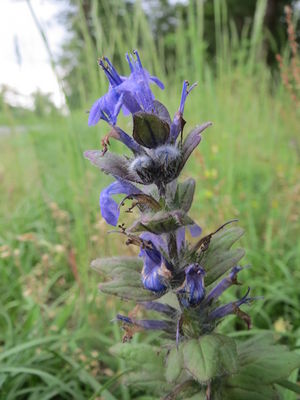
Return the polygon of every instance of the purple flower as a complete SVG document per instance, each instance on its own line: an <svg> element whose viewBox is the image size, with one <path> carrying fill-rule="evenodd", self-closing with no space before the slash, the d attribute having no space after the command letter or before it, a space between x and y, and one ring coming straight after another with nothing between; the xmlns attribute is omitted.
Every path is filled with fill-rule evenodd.
<svg viewBox="0 0 300 400"><path fill-rule="evenodd" d="M151 111L153 107L154 96L150 88L150 83L154 83L163 89L164 85L158 78L150 75L142 66L138 51L134 52L136 59L132 56L126 55L127 60L131 69L131 73L129 77L121 77L115 68L108 58L105 58L99 62L109 81L110 85L108 92L94 103L90 111L89 120L89 125L95 125L101 118L111 125L115 127L120 109L123 107L125 114L129 112L134 114L140 111Z"/></svg>
<svg viewBox="0 0 300 400"><path fill-rule="evenodd" d="M188 89L189 84L188 81L184 81L182 91L181 99L179 108L174 117L173 121L171 125L170 140L171 142L175 142L179 134L182 130L185 123L183 119L183 115L185 103L188 95L197 84L198 83L195 83Z"/></svg>
<svg viewBox="0 0 300 400"><path fill-rule="evenodd" d="M152 248L141 248L140 255L144 260L144 266L142 272L142 282L145 288L152 291L156 292L160 292L164 291L167 287L166 283L166 279L171 276L171 267L162 255L161 251L167 252L167 247L163 239L158 235L153 234L149 233L144 233L140 236L143 240L147 240L149 244L150 242Z"/></svg>
<svg viewBox="0 0 300 400"><path fill-rule="evenodd" d="M131 113L134 113L138 111L147 111L151 112L153 107L154 96L150 88L150 83L152 82L162 89L164 89L163 83L156 77L152 76L143 68L138 52L134 50L134 54L136 57L136 59L131 55L126 54L126 58L130 67L131 75L119 87L119 92L124 94L126 100L126 96L131 96L135 99L138 104L139 108L138 110L133 110L126 106Z"/></svg>
<svg viewBox="0 0 300 400"><path fill-rule="evenodd" d="M115 88L111 88L106 94L95 102L92 107L89 114L88 125L91 126L95 125L101 118L108 123L113 126L116 124L118 115L122 106L122 96L116 92Z"/></svg>
<svg viewBox="0 0 300 400"><path fill-rule="evenodd" d="M161 254L155 247L152 242L152 249L144 248L146 249L141 249L140 256L144 258L144 266L142 272L142 281L145 288L152 291L156 292L160 292L164 291L167 287L163 281L163 277L161 274L161 270L163 258L162 258Z"/></svg>
<svg viewBox="0 0 300 400"><path fill-rule="evenodd" d="M232 285L237 283L237 275L243 268L239 266L235 266L231 271L228 276L221 280L211 291L207 296L205 300L205 304L210 304L218 299L224 291Z"/></svg>
<svg viewBox="0 0 300 400"><path fill-rule="evenodd" d="M115 181L107 187L101 191L100 196L100 207L102 216L108 224L115 226L117 225L118 220L120 212L119 208L117 203L113 200L112 195L120 194L124 194L128 195L133 194L137 194L141 193L140 189L139 189L132 184L128 182L124 181Z"/></svg>
<svg viewBox="0 0 300 400"><path fill-rule="evenodd" d="M157 312L167 316L171 318L172 319L174 319L178 313L178 310L167 304L161 303L160 302L148 301L149 302L144 302L138 303L142 306L147 310L149 310Z"/></svg>
<svg viewBox="0 0 300 400"><path fill-rule="evenodd" d="M184 287L177 292L180 294L180 300L183 306L186 307L197 306L204 299L205 293L204 280L205 272L203 268L199 265L195 263L196 264L192 264L185 268L185 276Z"/></svg>
<svg viewBox="0 0 300 400"><path fill-rule="evenodd" d="M134 325L142 328L148 330L161 330L174 333L174 325L170 320L170 322L166 320L138 320L119 314L117 314L116 319L129 325Z"/></svg>
<svg viewBox="0 0 300 400"><path fill-rule="evenodd" d="M214 320L223 318L228 315L232 314L236 314L239 309L240 305L251 303L255 298L248 297L250 291L249 287L245 295L240 299L234 302L229 303L223 306L221 306L217 308L208 315L209 320Z"/></svg>

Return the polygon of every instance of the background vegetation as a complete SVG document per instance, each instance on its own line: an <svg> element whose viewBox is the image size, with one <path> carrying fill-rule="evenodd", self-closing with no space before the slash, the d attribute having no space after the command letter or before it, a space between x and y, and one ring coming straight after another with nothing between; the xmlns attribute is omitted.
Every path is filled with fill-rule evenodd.
<svg viewBox="0 0 300 400"><path fill-rule="evenodd" d="M86 110L107 88L104 74L97 68L96 58L104 54L112 58L124 74L129 73L123 56L129 49L138 48L146 68L165 82L167 90L154 92L173 114L178 106L182 80L198 81L198 88L191 94L185 110L186 130L201 122L212 120L213 124L185 170L185 176L193 176L197 181L196 199L192 214L207 234L230 218L239 218L239 223L246 231L243 241L250 267L241 276L251 287L254 295L265 296L249 310L253 320L253 331L247 332L233 318L222 325L221 329L238 336L250 335L260 330L273 330L277 339L293 347L300 347L299 281L300 271L299 212L300 208L299 61L295 54L295 35L291 31L287 42L283 6L288 2L262 0L245 2L216 0L206 1L192 1L179 5L169 5L167 1L133 2L89 0L66 3L66 14L59 16L71 34L58 61L52 58L52 63L65 94L68 113L64 115L52 105L48 98L39 93L35 94L35 112L13 107L6 103L4 89L0 101L0 140L1 144L0 177L1 192L0 203L0 399L39 399L152 399L144 393L139 393L120 384L122 375L127 373L126 366L109 354L109 347L121 339L122 333L117 325L111 322L117 311L128 312L132 307L131 303L124 304L97 292L97 275L89 270L89 263L95 257L134 252L116 235L107 235L108 228L102 219L97 205L100 189L109 183L109 179L89 164L82 156L83 150L98 148L107 128L103 123L88 129ZM132 340L156 341L155 335L137 335ZM276 53L280 53L281 77L275 58ZM130 123L123 118L121 125L130 132ZM122 147L114 142L111 147L116 151L123 151ZM272 24L267 15L273 10ZM47 38L40 27L46 46ZM287 395L286 400L296 399Z"/></svg>

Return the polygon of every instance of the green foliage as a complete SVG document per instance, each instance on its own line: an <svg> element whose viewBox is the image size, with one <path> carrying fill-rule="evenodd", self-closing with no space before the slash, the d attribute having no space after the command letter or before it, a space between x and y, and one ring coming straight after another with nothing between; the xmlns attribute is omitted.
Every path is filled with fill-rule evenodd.
<svg viewBox="0 0 300 400"><path fill-rule="evenodd" d="M297 392L297 388L295 388L285 380L293 370L300 367L300 356L280 345L275 345L271 335L258 335L254 338L241 342L220 334L209 334L199 338L188 340L180 344L178 348L174 347L167 353L154 345L134 344L129 343L116 345L111 349L112 353L126 360L129 367L136 371L125 377L126 383L149 389L153 393L165 394L165 399L181 398L202 399L204 395L206 384L210 383L214 399L235 399L252 400L256 398L262 400L278 400L283 399L278 389L281 385ZM191 381L191 377L200 383L198 385ZM159 391L156 390L159 381ZM166 381L162 379L165 374ZM166 362L163 361L166 355Z"/></svg>
<svg viewBox="0 0 300 400"><path fill-rule="evenodd" d="M156 213L152 215L142 215L140 219L135 222L128 230L130 233L134 233L146 231L155 232L153 233L160 234L170 232L174 230L183 226L192 225L193 221L187 214L179 210L167 212L161 211Z"/></svg>
<svg viewBox="0 0 300 400"><path fill-rule="evenodd" d="M103 293L115 295L124 299L139 301L154 300L157 296L153 293L145 290L141 282L141 276L142 264L140 259L133 257L116 257L112 258L96 259L91 263L91 267L101 274L108 276L112 280L100 284L99 287Z"/></svg>
<svg viewBox="0 0 300 400"><path fill-rule="evenodd" d="M166 361L166 365L165 374L167 382L176 382L177 379L180 375L182 371L183 363L183 359L182 348L173 347L167 356Z"/></svg>
<svg viewBox="0 0 300 400"><path fill-rule="evenodd" d="M236 345L234 339L218 334L203 335L198 339L189 340L182 345L183 361L184 367L193 378L203 384L210 382L211 380L224 375L237 373L237 354Z"/></svg>
<svg viewBox="0 0 300 400"><path fill-rule="evenodd" d="M300 367L300 358L299 354L287 350L284 346L274 345L271 335L263 336L257 335L256 337L247 341L238 344L238 353L240 366L237 374L227 379L225 392L228 399L233 398L233 399L244 398L247 400L251 400L255 398L262 399L282 399L275 385L280 384L282 380L288 378L292 371Z"/></svg>
<svg viewBox="0 0 300 400"><path fill-rule="evenodd" d="M174 202L173 201L174 206L178 208L181 207L182 210L186 212L190 210L192 203L195 191L195 180L191 178L190 178L188 179L187 179L183 182L178 183L175 195Z"/></svg>
<svg viewBox="0 0 300 400"><path fill-rule="evenodd" d="M205 277L205 281L206 285L209 285L220 277L231 268L238 264L238 263L245 253L243 249L239 248L235 249L231 249L231 246L243 235L244 231L242 228L233 227L235 228L231 228L222 230L212 237L210 244L201 261L202 265L206 268L207 272Z"/></svg>

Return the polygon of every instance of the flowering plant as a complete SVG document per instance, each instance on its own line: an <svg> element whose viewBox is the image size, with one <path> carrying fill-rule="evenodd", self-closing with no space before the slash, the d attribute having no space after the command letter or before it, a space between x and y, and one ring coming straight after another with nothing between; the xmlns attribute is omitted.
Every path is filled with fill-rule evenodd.
<svg viewBox="0 0 300 400"><path fill-rule="evenodd" d="M202 230L189 215L195 190L195 181L190 179L180 182L178 178L188 159L201 140L201 133L210 126L210 122L197 126L184 138L183 134L185 123L183 116L186 99L195 85L190 86L186 80L183 84L180 105L172 120L165 105L155 99L150 87L152 83L163 89L165 85L156 77L151 75L142 65L138 52L126 56L131 71L128 77L121 76L107 58L101 59L100 64L110 82L108 92L94 103L89 114L89 125L95 125L101 118L111 126L110 132L102 139L103 149L86 151L84 156L104 172L116 179L100 193L100 205L102 216L109 225L118 226L119 232L126 237L126 244L137 246L139 250L139 257L118 257L94 260L91 267L109 279L99 285L102 292L115 295L127 300L133 300L138 304L129 316L119 314L115 317L121 324L125 332L123 343L115 345L112 349L113 354L126 359L133 371L126 377L127 383L165 399L263 400L280 399L282 386L299 392L298 387L287 380L290 373L300 366L300 356L279 345L274 345L271 334L259 335L245 341L239 341L218 332L218 325L227 316L232 314L243 320L250 329L251 318L241 307L255 300L249 296L250 288L246 289L243 297L226 304L222 304L222 294L235 285L239 285L238 275L244 268L239 264L245 250L231 247L243 235L243 230L229 221L207 235L201 236ZM134 333L143 330L160 331L160 347L147 344L129 342ZM128 201L132 201L129 212L136 208L139 216L129 228L119 223L120 209ZM118 116L122 108L125 115L132 115L133 131L130 136L117 125ZM117 155L107 149L112 138L120 141L132 152L131 156ZM142 319L138 317L142 309L154 314L157 318ZM126 195L119 205L112 197L118 194ZM194 239L192 243L186 239L188 231Z"/></svg>

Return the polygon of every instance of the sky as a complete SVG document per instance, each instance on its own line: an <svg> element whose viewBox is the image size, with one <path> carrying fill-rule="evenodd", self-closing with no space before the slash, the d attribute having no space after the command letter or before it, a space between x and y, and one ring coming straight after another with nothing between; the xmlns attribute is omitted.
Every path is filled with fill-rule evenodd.
<svg viewBox="0 0 300 400"><path fill-rule="evenodd" d="M38 89L45 93L51 93L51 98L58 107L64 104L64 99L59 89L59 86L50 64L48 55L38 30L34 22L26 0L0 0L0 87L4 84L16 90L21 95L12 95L7 99L12 103L27 106L31 105L30 94ZM46 33L52 52L56 55L66 34L63 27L58 24L56 16L63 4L63 0L59 2L54 2L50 0L31 0L32 5L38 18Z"/></svg>

